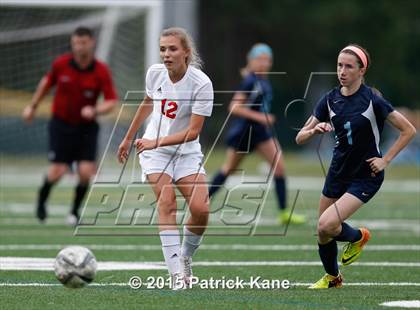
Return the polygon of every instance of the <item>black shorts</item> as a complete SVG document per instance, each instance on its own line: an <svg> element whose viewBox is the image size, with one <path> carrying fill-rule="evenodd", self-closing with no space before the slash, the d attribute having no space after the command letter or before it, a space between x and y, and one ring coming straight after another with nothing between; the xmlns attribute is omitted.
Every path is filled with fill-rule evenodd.
<svg viewBox="0 0 420 310"><path fill-rule="evenodd" d="M323 191L322 190L323 195L329 198L339 198L346 192L351 194L359 198L362 202L367 203L376 193L380 188L383 182L384 178L384 171L382 171L373 177L357 178L346 180L344 180L330 173L328 173L324 186Z"/></svg>
<svg viewBox="0 0 420 310"><path fill-rule="evenodd" d="M264 126L260 124L253 124L245 123L245 125L241 124L236 124L229 129L226 139L226 145L238 151L243 152L251 152L255 149L257 145L270 139L273 137L272 133Z"/></svg>
<svg viewBox="0 0 420 310"><path fill-rule="evenodd" d="M49 147L48 158L50 162L71 164L75 161L96 161L97 144L97 140L99 128L98 124L94 122L76 125L71 125L60 119L53 117L49 123L48 129L49 131Z"/></svg>

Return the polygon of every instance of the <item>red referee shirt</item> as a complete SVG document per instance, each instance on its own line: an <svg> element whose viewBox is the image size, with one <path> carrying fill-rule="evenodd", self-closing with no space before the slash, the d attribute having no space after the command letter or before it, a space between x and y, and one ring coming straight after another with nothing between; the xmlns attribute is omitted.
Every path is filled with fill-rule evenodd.
<svg viewBox="0 0 420 310"><path fill-rule="evenodd" d="M48 81L50 86L56 85L56 89L52 107L52 112L54 116L70 124L76 125L88 121L81 117L81 109L85 106L96 106L98 95L102 92L105 100L110 100L117 99L117 95L113 84L110 72L106 64L95 59L86 69L80 69L74 59L71 53L58 56L53 63L51 71L47 75Z"/></svg>

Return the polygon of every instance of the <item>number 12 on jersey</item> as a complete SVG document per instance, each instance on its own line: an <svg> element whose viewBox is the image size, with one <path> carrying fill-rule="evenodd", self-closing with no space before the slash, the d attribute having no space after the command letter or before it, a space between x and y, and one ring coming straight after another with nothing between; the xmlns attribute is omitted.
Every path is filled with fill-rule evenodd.
<svg viewBox="0 0 420 310"><path fill-rule="evenodd" d="M161 110L162 114L169 118L174 119L175 119L176 115L175 113L177 110L178 106L176 102L172 101L171 101L166 104L167 100L168 99L164 99L162 100L161 101ZM165 111L166 106L168 107Z"/></svg>

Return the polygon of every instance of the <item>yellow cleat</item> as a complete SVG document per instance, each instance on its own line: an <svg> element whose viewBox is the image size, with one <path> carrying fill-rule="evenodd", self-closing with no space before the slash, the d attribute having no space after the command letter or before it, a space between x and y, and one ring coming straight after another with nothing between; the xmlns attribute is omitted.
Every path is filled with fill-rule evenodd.
<svg viewBox="0 0 420 310"><path fill-rule="evenodd" d="M281 210L279 215L278 218L278 222L281 224L289 224L287 223L294 224L302 224L306 222L306 220L305 216L298 214L293 213L293 214L285 210Z"/></svg>
<svg viewBox="0 0 420 310"><path fill-rule="evenodd" d="M320 289L337 288L341 288L342 286L343 278L341 274L339 272L338 276L334 276L327 274L326 274L319 280L315 283L310 286L309 285L309 289Z"/></svg>
<svg viewBox="0 0 420 310"><path fill-rule="evenodd" d="M360 228L361 234L362 232L362 237L359 241L351 243L351 242L347 243L343 248L343 252L341 257L341 261L342 265L346 266L349 265L358 259L361 253L363 248L369 240L370 238L370 232L365 228Z"/></svg>

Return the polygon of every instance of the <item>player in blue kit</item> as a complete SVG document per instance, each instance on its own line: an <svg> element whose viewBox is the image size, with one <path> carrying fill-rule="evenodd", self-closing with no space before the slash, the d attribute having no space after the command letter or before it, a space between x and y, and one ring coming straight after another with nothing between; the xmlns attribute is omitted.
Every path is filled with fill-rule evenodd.
<svg viewBox="0 0 420 310"><path fill-rule="evenodd" d="M336 241L347 242L343 249L341 260L342 265L348 265L352 263L359 257L364 246L370 238L370 232L365 228L355 229L344 221L371 199L380 188L384 178L384 170L391 161L410 141L415 135L416 131L409 121L392 107L390 103L383 98L378 91L364 84L364 76L370 64L370 59L366 49L352 43L339 52L337 64L337 74L340 85L323 96L316 106L313 114L308 120L296 137L297 144L303 144L316 135L334 131L336 141L332 159L321 196L319 204L318 238L319 254L326 273L320 280L308 288L318 289L342 286L342 276L339 271L337 260L338 250ZM399 137L383 157L379 148L380 137L386 120L401 133Z"/></svg>
<svg viewBox="0 0 420 310"><path fill-rule="evenodd" d="M227 134L227 154L225 162L220 170L213 179L208 192L211 197L225 182L228 176L233 173L240 163L246 153L256 150L269 163L274 174L275 188L278 200L278 205L280 209L279 220L282 223L287 223L298 224L302 223L306 220L302 215L290 214L286 209L286 186L283 157L278 140L274 137L270 127L275 123L275 116L270 113L272 98L272 87L270 82L267 77L267 72L271 71L272 63L272 49L266 44L259 43L254 45L249 52L247 56L247 65L242 74L244 77L230 104L229 109L232 114L235 118Z"/></svg>

